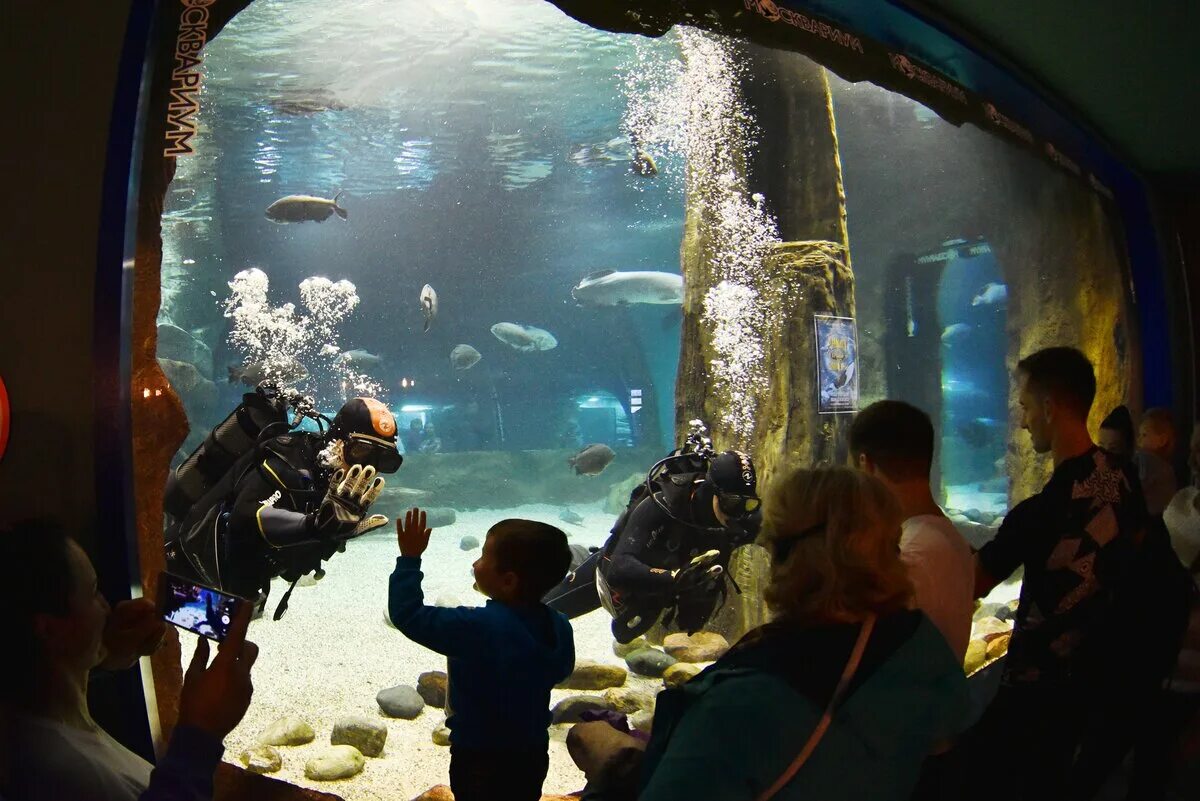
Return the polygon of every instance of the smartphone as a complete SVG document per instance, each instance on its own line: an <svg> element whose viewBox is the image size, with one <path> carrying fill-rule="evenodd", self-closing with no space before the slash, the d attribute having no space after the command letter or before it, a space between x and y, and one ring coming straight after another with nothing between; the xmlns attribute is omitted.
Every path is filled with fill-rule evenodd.
<svg viewBox="0 0 1200 801"><path fill-rule="evenodd" d="M242 604L250 603L246 599L197 583L189 579L163 572L159 580L159 609L164 620L176 626L217 642L222 642L227 636L232 620Z"/></svg>

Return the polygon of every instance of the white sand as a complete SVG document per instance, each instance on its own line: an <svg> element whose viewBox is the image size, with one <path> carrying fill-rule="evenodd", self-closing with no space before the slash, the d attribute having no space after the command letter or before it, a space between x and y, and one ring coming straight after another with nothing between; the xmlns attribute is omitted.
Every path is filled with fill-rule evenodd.
<svg viewBox="0 0 1200 801"><path fill-rule="evenodd" d="M326 563L327 575L314 587L296 587L282 621L270 620L287 585L276 579L265 616L251 624L249 636L261 649L254 671L255 698L243 722L226 740L226 760L234 764L267 725L286 715L299 715L317 731L313 744L280 748L284 767L273 777L340 795L349 801L411 799L434 784L448 783L449 749L432 744L431 733L443 720L442 712L428 707L413 721L385 718L374 701L377 691L400 684L415 686L420 672L445 669L445 658L413 643L385 622L388 579L398 554L393 528L350 543L348 550ZM573 544L601 546L614 519L596 504L571 508L585 519L579 527L558 520L561 507L544 504L460 513L454 525L435 530L423 560L425 603L448 597L464 605L481 605L485 598L472 590L471 565L481 550L460 551L459 540L469 533L482 541L489 525L505 517L522 517L549 522L565 530ZM347 715L362 715L385 722L389 734L383 756L368 760L365 769L356 777L335 782L312 782L304 777L304 764L317 751L328 745L334 721ZM601 609L573 621L577 657L625 666L611 651L610 617ZM543 792L564 793L580 789L585 782L565 748L566 725L551 728L550 767ZM662 682L630 675L627 685L656 691ZM184 668L194 648L194 638L183 634ZM551 704L578 691L553 691Z"/></svg>

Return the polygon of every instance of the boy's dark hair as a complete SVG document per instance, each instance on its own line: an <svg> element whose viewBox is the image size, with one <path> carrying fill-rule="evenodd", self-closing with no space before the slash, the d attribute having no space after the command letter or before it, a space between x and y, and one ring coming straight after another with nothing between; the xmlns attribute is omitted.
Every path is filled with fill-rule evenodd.
<svg viewBox="0 0 1200 801"><path fill-rule="evenodd" d="M518 577L518 598L525 602L537 602L565 576L570 566L571 554L565 533L552 525L525 519L504 519L489 528L488 536L492 538L492 550L500 570L514 572Z"/></svg>
<svg viewBox="0 0 1200 801"><path fill-rule="evenodd" d="M1072 347L1053 347L1040 350L1018 361L1017 371L1027 376L1029 387L1039 394L1047 395L1072 409L1081 417L1086 419L1093 403L1096 390L1096 380L1092 364L1082 352Z"/></svg>
<svg viewBox="0 0 1200 801"><path fill-rule="evenodd" d="M5 610L7 651L13 658L0 660L0 694L7 696L26 692L37 668L41 648L34 630L34 617L38 614L67 615L75 578L72 573L67 535L54 524L44 521L26 521L0 528L0 563L6 567L6 578L0 582L0 609Z"/></svg>
<svg viewBox="0 0 1200 801"><path fill-rule="evenodd" d="M934 450L934 428L928 415L916 407L902 401L884 400L872 404L858 413L852 422L849 434L850 450L856 459L859 454L865 454L891 480L928 479L932 465Z"/></svg>

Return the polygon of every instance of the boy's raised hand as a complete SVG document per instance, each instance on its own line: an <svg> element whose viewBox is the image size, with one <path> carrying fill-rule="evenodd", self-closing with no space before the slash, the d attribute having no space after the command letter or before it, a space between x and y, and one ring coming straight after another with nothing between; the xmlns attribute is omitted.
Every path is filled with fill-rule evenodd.
<svg viewBox="0 0 1200 801"><path fill-rule="evenodd" d="M420 557L427 548L431 532L426 526L426 512L414 507L405 513L404 521L397 520L397 531L399 547L402 555L408 557Z"/></svg>

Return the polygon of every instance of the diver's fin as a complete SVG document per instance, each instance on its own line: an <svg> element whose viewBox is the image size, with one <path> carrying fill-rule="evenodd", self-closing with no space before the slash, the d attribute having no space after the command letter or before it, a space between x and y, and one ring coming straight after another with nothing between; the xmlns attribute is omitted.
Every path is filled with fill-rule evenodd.
<svg viewBox="0 0 1200 801"><path fill-rule="evenodd" d="M580 281L594 280L614 273L616 270L609 269L597 271L586 275Z"/></svg>

